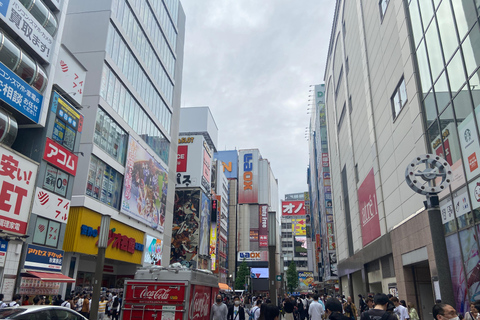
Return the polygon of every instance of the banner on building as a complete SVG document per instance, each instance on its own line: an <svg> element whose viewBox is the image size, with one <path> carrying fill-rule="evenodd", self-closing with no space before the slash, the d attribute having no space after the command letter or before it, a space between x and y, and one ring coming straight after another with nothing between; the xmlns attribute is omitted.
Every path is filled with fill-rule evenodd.
<svg viewBox="0 0 480 320"><path fill-rule="evenodd" d="M294 256L297 257L307 257L307 240L306 236L295 236L294 239Z"/></svg>
<svg viewBox="0 0 480 320"><path fill-rule="evenodd" d="M155 237L148 235L146 235L146 243L144 249L144 256L143 265L146 266L156 265L161 266L163 247L163 240L160 238Z"/></svg>
<svg viewBox="0 0 480 320"><path fill-rule="evenodd" d="M60 272L62 267L63 259L64 255L64 251L31 244L28 244L26 256L24 265L25 269L33 270L48 271Z"/></svg>
<svg viewBox="0 0 480 320"><path fill-rule="evenodd" d="M215 153L214 158L220 160L221 162L223 167L223 171L227 179L234 179L238 178L238 155L236 150L230 150L228 151L219 151Z"/></svg>
<svg viewBox="0 0 480 320"><path fill-rule="evenodd" d="M259 205L259 231L258 229L259 245L261 247L268 247L268 205Z"/></svg>
<svg viewBox="0 0 480 320"><path fill-rule="evenodd" d="M298 273L299 283L299 287L304 290L310 288L312 288L314 280L314 276L312 271L299 271Z"/></svg>
<svg viewBox="0 0 480 320"><path fill-rule="evenodd" d="M268 261L268 251L239 251L237 254L237 261L241 262L244 261Z"/></svg>
<svg viewBox="0 0 480 320"><path fill-rule="evenodd" d="M210 223L211 219L210 212L210 199L201 191L201 202L200 225L200 233L199 235L200 237L198 254L205 256L209 255L210 237Z"/></svg>
<svg viewBox="0 0 480 320"><path fill-rule="evenodd" d="M372 168L362 183L358 190L358 196L360 217L361 223L362 239L363 247L378 238L381 234L377 203L375 181L373 168Z"/></svg>
<svg viewBox="0 0 480 320"><path fill-rule="evenodd" d="M121 212L136 219L163 233L164 229L168 179L167 172L160 163L155 160L137 141L130 136L125 171L124 184L121 205Z"/></svg>
<svg viewBox="0 0 480 320"><path fill-rule="evenodd" d="M238 195L238 203L241 204L258 203L258 190L259 178L258 174L259 170L259 151L256 149L252 149L248 150L239 150L239 172Z"/></svg>
<svg viewBox="0 0 480 320"><path fill-rule="evenodd" d="M67 223L70 207L70 201L65 198L59 196L44 189L37 187L36 190L32 212L40 216L62 223Z"/></svg>
<svg viewBox="0 0 480 320"><path fill-rule="evenodd" d="M294 234L295 235L305 236L307 233L307 228L306 219L292 219L292 231Z"/></svg>
<svg viewBox="0 0 480 320"><path fill-rule="evenodd" d="M306 214L305 209L305 201L303 200L284 200L286 201L282 201L282 215L285 216L303 216Z"/></svg>
<svg viewBox="0 0 480 320"><path fill-rule="evenodd" d="M188 150L188 145L180 145L178 146L177 159L177 172L186 172L187 170Z"/></svg>
<svg viewBox="0 0 480 320"><path fill-rule="evenodd" d="M30 213L31 206L34 193L36 176L38 167L34 162L18 154L12 150L0 146L0 216L0 230L8 231L19 234L25 234Z"/></svg>

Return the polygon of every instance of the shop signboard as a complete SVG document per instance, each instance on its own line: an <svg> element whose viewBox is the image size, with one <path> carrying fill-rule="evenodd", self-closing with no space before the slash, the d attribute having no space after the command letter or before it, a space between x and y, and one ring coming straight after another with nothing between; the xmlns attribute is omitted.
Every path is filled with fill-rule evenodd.
<svg viewBox="0 0 480 320"><path fill-rule="evenodd" d="M258 233L259 237L259 246L262 247L268 247L268 205L260 205L259 208L259 229Z"/></svg>
<svg viewBox="0 0 480 320"><path fill-rule="evenodd" d="M322 167L329 167L329 160L328 153L322 153Z"/></svg>
<svg viewBox="0 0 480 320"><path fill-rule="evenodd" d="M70 151L61 145L51 139L47 137L47 139L44 152L43 159L57 167L63 170L71 175L75 176L78 164L78 157Z"/></svg>
<svg viewBox="0 0 480 320"><path fill-rule="evenodd" d="M239 166L238 199L238 203L241 204L258 203L258 190L259 178L258 174L259 170L259 159L260 157L258 149L251 149L247 150L239 150Z"/></svg>
<svg viewBox="0 0 480 320"><path fill-rule="evenodd" d="M214 158L220 160L223 166L223 171L227 179L237 179L238 177L238 155L236 150L231 150L227 151L220 151L215 153Z"/></svg>
<svg viewBox="0 0 480 320"><path fill-rule="evenodd" d="M314 280L314 276L312 271L299 271L298 274L299 281L299 285L300 289L304 290L310 288L313 284Z"/></svg>
<svg viewBox="0 0 480 320"><path fill-rule="evenodd" d="M4 267L6 258L7 251L8 245L8 241L1 239L0 240L0 267Z"/></svg>
<svg viewBox="0 0 480 320"><path fill-rule="evenodd" d="M31 244L28 244L27 251L25 259L24 268L28 270L34 270L56 272L60 272L62 267L63 259L64 255L64 251Z"/></svg>
<svg viewBox="0 0 480 320"><path fill-rule="evenodd" d="M306 219L292 219L292 231L294 234L295 235L305 236L307 234L306 231L307 228Z"/></svg>
<svg viewBox="0 0 480 320"><path fill-rule="evenodd" d="M365 246L378 238L381 234L376 193L375 181L373 168L372 168L362 183L358 190L358 198L361 223L362 239L363 246Z"/></svg>
<svg viewBox="0 0 480 320"><path fill-rule="evenodd" d="M45 29L21 3L19 0L0 0L0 18L24 41L40 56L47 62L49 62L52 54L51 50L54 44L53 38Z"/></svg>
<svg viewBox="0 0 480 320"><path fill-rule="evenodd" d="M258 228L252 228L254 229L250 229L250 242L254 242L258 241L258 236L259 236L258 232Z"/></svg>
<svg viewBox="0 0 480 320"><path fill-rule="evenodd" d="M237 255L237 261L241 262L244 261L268 261L268 251L239 251Z"/></svg>
<svg viewBox="0 0 480 320"><path fill-rule="evenodd" d="M188 150L188 145L180 145L178 146L177 159L177 172L186 172L187 170Z"/></svg>
<svg viewBox="0 0 480 320"><path fill-rule="evenodd" d="M165 214L166 206L168 178L167 172L160 163L155 160L137 141L130 136L129 138L128 149L121 204L121 212L161 232L164 231Z"/></svg>
<svg viewBox="0 0 480 320"><path fill-rule="evenodd" d="M80 104L82 103L83 91L85 85L86 71L76 59L61 45L60 49L56 67L55 72L55 83L58 85L73 98L76 102Z"/></svg>
<svg viewBox="0 0 480 320"><path fill-rule="evenodd" d="M285 216L303 216L306 214L305 211L305 201L301 200L289 200L287 201L282 201L282 215Z"/></svg>
<svg viewBox="0 0 480 320"><path fill-rule="evenodd" d="M470 113L458 126L458 133L464 161L464 166L467 178L469 180L476 176L480 171L479 160L480 162L480 148L479 144L474 120L473 119L473 113Z"/></svg>
<svg viewBox="0 0 480 320"><path fill-rule="evenodd" d="M156 265L160 266L161 264L163 248L162 239L148 235L146 235L146 243L145 245L143 265L145 266Z"/></svg>
<svg viewBox="0 0 480 320"><path fill-rule="evenodd" d="M25 234L29 217L33 197L38 166L32 161L18 154L10 149L0 146L0 230L8 231L19 234Z"/></svg>
<svg viewBox="0 0 480 320"><path fill-rule="evenodd" d="M44 189L37 187L36 190L32 212L40 216L62 223L67 223L70 207L70 200L68 200Z"/></svg>
<svg viewBox="0 0 480 320"><path fill-rule="evenodd" d="M203 163L202 178L201 176L202 181L202 185L204 188L206 192L210 192L211 184L211 166L212 152L209 147L206 141L204 139L203 144Z"/></svg>
<svg viewBox="0 0 480 320"><path fill-rule="evenodd" d="M200 225L200 230L199 251L199 255L207 256L209 254L210 236L210 222L211 218L210 213L210 199L204 194L206 193L201 192L201 202Z"/></svg>
<svg viewBox="0 0 480 320"><path fill-rule="evenodd" d="M84 117L81 113L55 91L54 90L52 97L51 111L56 114L58 118L59 118L63 121L74 130L81 133L83 129L83 125Z"/></svg>
<svg viewBox="0 0 480 320"><path fill-rule="evenodd" d="M2 63L0 61L0 99L15 109L28 118L38 124L40 118L43 96L30 86L22 79L13 72ZM0 0L0 4L3 2Z"/></svg>

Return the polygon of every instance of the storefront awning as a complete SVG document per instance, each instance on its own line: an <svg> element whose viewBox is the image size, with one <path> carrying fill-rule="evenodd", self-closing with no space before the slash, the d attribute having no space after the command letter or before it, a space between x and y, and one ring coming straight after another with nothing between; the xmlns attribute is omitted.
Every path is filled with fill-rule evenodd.
<svg viewBox="0 0 480 320"><path fill-rule="evenodd" d="M220 290L232 290L231 287L230 288L227 284L223 283L219 283L218 285L219 285Z"/></svg>
<svg viewBox="0 0 480 320"><path fill-rule="evenodd" d="M38 278L43 281L46 282L72 282L72 283L76 281L75 279L68 277L60 273L44 272L32 271L28 271L24 273L22 273L22 276L27 277L33 277Z"/></svg>

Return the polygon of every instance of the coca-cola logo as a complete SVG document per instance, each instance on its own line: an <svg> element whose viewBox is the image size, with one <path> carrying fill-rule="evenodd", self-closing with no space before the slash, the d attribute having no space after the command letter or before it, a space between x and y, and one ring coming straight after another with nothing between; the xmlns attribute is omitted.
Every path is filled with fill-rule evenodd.
<svg viewBox="0 0 480 320"><path fill-rule="evenodd" d="M146 299L155 300L167 300L169 297L169 292L172 290L163 288L156 290L148 290L148 288L146 288L141 292L140 297L141 299L146 298Z"/></svg>
<svg viewBox="0 0 480 320"><path fill-rule="evenodd" d="M210 302L210 294L206 293L200 293L200 295L197 291L195 294L192 302L189 309L189 319L192 320L198 318L200 319L207 316Z"/></svg>

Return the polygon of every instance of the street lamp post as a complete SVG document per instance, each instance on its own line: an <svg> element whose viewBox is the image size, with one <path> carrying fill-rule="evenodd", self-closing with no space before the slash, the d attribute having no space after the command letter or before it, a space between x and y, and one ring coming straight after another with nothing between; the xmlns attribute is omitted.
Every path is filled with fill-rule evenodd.
<svg viewBox="0 0 480 320"><path fill-rule="evenodd" d="M269 270L269 287L270 299L275 306L277 303L277 299L275 282L276 272L275 254L276 248L276 212L268 212L268 236Z"/></svg>
<svg viewBox="0 0 480 320"><path fill-rule="evenodd" d="M94 285L91 305L90 320L98 320L98 310L102 283L104 263L105 261L105 254L108 243L108 239L110 223L110 216L103 215L101 219L100 229L98 243L98 250L96 267L95 272Z"/></svg>

